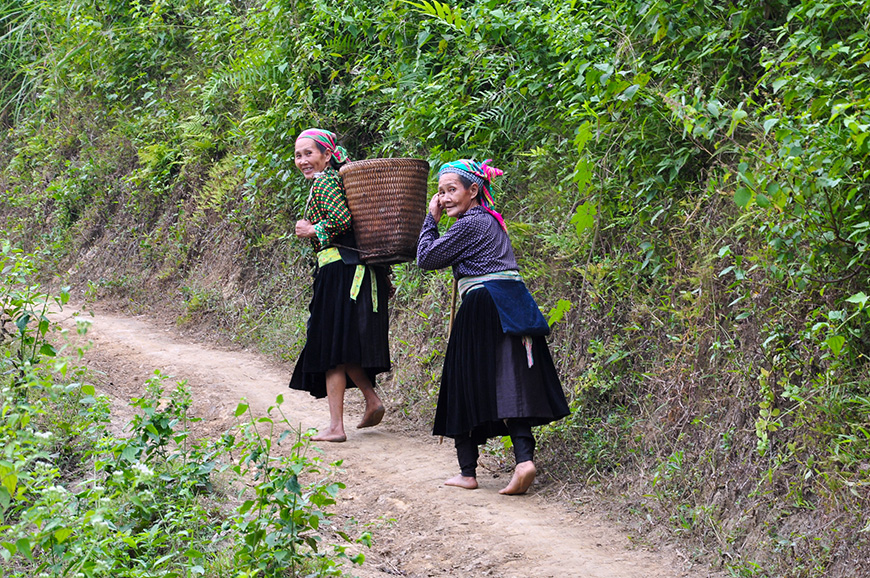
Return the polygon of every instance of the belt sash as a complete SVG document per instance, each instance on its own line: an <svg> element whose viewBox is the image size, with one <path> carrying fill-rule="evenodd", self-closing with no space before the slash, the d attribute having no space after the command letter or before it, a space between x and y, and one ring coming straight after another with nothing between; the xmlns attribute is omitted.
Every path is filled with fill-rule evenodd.
<svg viewBox="0 0 870 578"><path fill-rule="evenodd" d="M514 270L505 271L474 276L467 276L463 277L458 280L458 288L460 296L463 297L470 291L482 287L485 282L490 281L501 280L522 281L522 277L518 271Z"/></svg>
<svg viewBox="0 0 870 578"><path fill-rule="evenodd" d="M370 271L370 280L372 299L373 312L378 314L378 284L376 278L374 268L362 264L355 266L354 276L350 292L350 297L353 301L357 300L364 278L367 267ZM317 252L318 266L321 268L329 264L342 260L338 248L334 247L330 247Z"/></svg>

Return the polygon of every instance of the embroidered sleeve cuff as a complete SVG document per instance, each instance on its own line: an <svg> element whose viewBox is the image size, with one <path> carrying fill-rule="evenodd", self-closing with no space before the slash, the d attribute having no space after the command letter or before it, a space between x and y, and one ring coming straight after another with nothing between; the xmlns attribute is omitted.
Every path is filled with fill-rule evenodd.
<svg viewBox="0 0 870 578"><path fill-rule="evenodd" d="M330 237L324 229L324 224L325 223L321 222L314 225L315 232L318 240L319 240L321 247L324 247L330 243Z"/></svg>

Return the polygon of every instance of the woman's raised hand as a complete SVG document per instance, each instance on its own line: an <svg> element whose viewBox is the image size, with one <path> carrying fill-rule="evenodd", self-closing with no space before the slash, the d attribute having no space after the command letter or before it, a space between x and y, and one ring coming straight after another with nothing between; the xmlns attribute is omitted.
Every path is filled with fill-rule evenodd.
<svg viewBox="0 0 870 578"><path fill-rule="evenodd" d="M439 194L437 192L432 198L429 205L429 212L433 217L436 222L440 221L442 215L443 209L440 202Z"/></svg>

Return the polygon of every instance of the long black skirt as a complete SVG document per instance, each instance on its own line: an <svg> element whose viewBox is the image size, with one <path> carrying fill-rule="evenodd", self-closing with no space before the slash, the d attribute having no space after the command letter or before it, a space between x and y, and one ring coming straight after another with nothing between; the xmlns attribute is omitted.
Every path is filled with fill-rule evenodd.
<svg viewBox="0 0 870 578"><path fill-rule="evenodd" d="M353 364L362 366L374 386L376 374L391 371L388 336L389 326L388 301L389 287L386 268L382 266L367 266L360 290L355 301L350 296L356 266L337 261L318 269L314 278L313 296L309 306L310 316L308 322L306 343L296 364L289 386L293 389L307 391L317 398L326 397L326 372L340 365ZM374 312L372 302L372 271L377 282L378 313ZM348 376L347 387L356 387L353 382Z"/></svg>
<svg viewBox="0 0 870 578"><path fill-rule="evenodd" d="M545 337L534 337L532 346L533 366L528 366L526 350L521 337L503 333L499 315L491 295L485 287L470 291L464 297L454 322L446 353L434 425L433 434L454 437L470 435L482 444L487 438L509 435L504 419L523 418L532 426L542 425L560 419L570 413Z"/></svg>

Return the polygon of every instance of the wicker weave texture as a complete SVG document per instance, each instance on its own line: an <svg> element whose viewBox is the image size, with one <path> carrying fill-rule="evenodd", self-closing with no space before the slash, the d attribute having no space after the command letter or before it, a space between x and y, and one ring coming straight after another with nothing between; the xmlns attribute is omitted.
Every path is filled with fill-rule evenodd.
<svg viewBox="0 0 870 578"><path fill-rule="evenodd" d="M392 159L371 159L349 162L340 169L353 222L353 227L362 260L369 264L392 264L415 260L417 241L427 208L427 181L430 168L426 160L412 158L396 158Z"/></svg>

